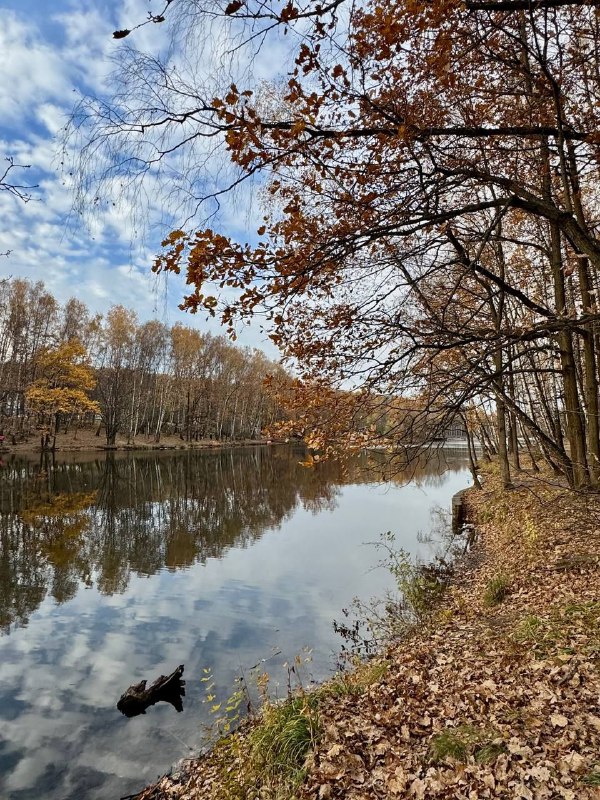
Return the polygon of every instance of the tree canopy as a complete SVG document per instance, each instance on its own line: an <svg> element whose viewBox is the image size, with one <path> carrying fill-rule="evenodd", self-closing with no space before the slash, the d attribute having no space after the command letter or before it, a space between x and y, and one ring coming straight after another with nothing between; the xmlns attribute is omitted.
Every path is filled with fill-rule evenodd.
<svg viewBox="0 0 600 800"><path fill-rule="evenodd" d="M133 181L151 168L157 176L177 157L190 164L188 195L209 214L220 195L259 176L264 208L264 222L242 243L218 229L184 224L165 238L154 269L185 273L190 290L182 307L219 315L232 332L237 320L267 311L274 339L312 387L351 387L372 406L380 396L419 397L423 407L450 415L494 400L505 482L510 483L506 448L532 436L552 465L578 486L597 485L599 469L597 292L600 258L597 233L600 82L598 68L600 20L595 3L549 0L543 2L448 0L347 3L281 2L205 3L182 0L170 9L181 47L197 45L199 32L222 21L222 53L213 84L201 73L183 75L174 59L163 63L130 49L124 52L126 86L107 107L86 100L73 121L83 138L82 163L101 150L105 180L125 169ZM261 66L284 35L295 56L289 74L267 85L252 76L249 64ZM224 147L235 170L212 185L206 171L218 145ZM224 86L223 58L238 65L236 82ZM329 433L315 424L315 442L324 444Z"/></svg>
<svg viewBox="0 0 600 800"><path fill-rule="evenodd" d="M96 382L91 367L85 360L87 356L86 350L79 340L72 339L56 348L45 348L37 356L38 377L26 390L26 399L31 409L49 415L55 421L58 414L83 414L100 410L98 405L88 394L94 389Z"/></svg>

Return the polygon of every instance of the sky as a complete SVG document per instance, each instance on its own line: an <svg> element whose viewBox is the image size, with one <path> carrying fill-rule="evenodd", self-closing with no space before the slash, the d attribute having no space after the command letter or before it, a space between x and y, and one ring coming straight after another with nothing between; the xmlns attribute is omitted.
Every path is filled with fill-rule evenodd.
<svg viewBox="0 0 600 800"><path fill-rule="evenodd" d="M149 268L169 227L169 219L161 211L161 197L154 196L141 231L134 223L127 207L83 219L72 211L73 195L68 175L61 166L59 136L77 100L83 95L104 95L112 66L110 57L124 42L112 39L112 31L132 27L150 12L159 13L165 4L157 0L0 0L0 166L7 167L6 157L30 168L10 172L14 180L36 185L27 204L0 190L0 253L11 252L0 258L0 278L10 276L43 281L48 289L61 303L73 296L82 300L95 312L105 313L111 306L119 303L135 310L141 322L154 317L169 324L181 321L212 333L223 333L216 321L186 314L177 308L185 291L183 278L154 276ZM167 25L146 25L125 41L151 53L165 52L168 42ZM271 358L278 355L257 323L238 330L238 344L262 348ZM242 207L230 206L225 211L225 230L243 238L246 228L255 227Z"/></svg>

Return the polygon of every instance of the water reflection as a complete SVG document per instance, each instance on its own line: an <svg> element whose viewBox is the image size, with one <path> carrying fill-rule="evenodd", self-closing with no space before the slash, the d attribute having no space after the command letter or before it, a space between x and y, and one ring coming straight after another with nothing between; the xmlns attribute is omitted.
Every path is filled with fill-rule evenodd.
<svg viewBox="0 0 600 800"><path fill-rule="evenodd" d="M326 462L308 470L299 465L303 452L293 448L258 448L156 456L107 454L104 458L54 463L48 455L41 462L14 459L5 464L0 487L0 629L7 633L13 624L24 625L48 594L60 604L74 597L80 587L96 586L102 594L122 593L127 588L132 573L152 575L163 568L176 569L222 557L230 547L244 547L261 536L264 530L279 527L298 505L315 513L333 509L340 485L365 483L387 478L384 454L373 453L347 463ZM439 452L434 458L421 458L408 469L391 471L393 482L402 483L412 479L415 485L442 486L446 471L464 467L460 453Z"/></svg>
<svg viewBox="0 0 600 800"><path fill-rule="evenodd" d="M400 546L415 554L421 547L418 534L429 529L431 505L448 505L452 494L470 482L460 455L419 465L411 484L401 487L407 475L395 474L395 484L379 484L383 459L376 454L348 464L327 463L309 471L297 465L303 454L286 447L222 451L64 458L54 463L12 459L0 471L0 620L6 635L0 638L0 796L12 800L81 798L100 800L132 793L202 743L206 712L202 679L203 669L211 669L219 698L227 697L241 666L246 669L274 652L281 653L266 666L273 676L306 645L313 648L312 674L318 679L328 672L340 643L330 623L357 593L367 598L386 589L386 576L370 570L379 557L361 545L386 530L396 530ZM186 702L182 715L160 702L149 713L128 720L114 706L126 686L170 672L176 664L185 664Z"/></svg>

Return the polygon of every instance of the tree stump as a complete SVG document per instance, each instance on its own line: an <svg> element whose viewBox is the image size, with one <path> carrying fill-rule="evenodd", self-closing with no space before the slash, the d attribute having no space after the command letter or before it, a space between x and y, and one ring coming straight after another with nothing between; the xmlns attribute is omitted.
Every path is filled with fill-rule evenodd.
<svg viewBox="0 0 600 800"><path fill-rule="evenodd" d="M148 707L162 701L170 703L180 713L183 709L182 698L185 694L185 682L181 677L184 671L184 666L180 665L168 676L160 676L146 689L146 680L131 686L122 694L117 704L117 709L126 716L131 717L146 713Z"/></svg>

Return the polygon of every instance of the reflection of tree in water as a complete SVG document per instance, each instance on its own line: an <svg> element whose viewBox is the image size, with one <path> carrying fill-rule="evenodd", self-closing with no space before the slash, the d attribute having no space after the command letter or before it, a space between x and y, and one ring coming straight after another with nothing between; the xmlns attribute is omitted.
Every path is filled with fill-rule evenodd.
<svg viewBox="0 0 600 800"><path fill-rule="evenodd" d="M29 502L19 516L23 524L39 534L39 550L44 561L52 570L52 583L50 594L59 602L63 602L75 596L81 581L90 584L89 571L83 555L85 535L90 526L90 507L96 502L97 492L85 492L59 493L55 495L48 491L44 499L34 496L30 505Z"/></svg>
<svg viewBox="0 0 600 800"><path fill-rule="evenodd" d="M443 485L449 472L454 472L467 466L467 454L464 448L452 448L436 447L425 450L413 449L401 450L391 454L387 452L374 450L363 456L360 462L363 469L363 475L369 474L372 479L402 485L410 482L419 487L438 488Z"/></svg>
<svg viewBox="0 0 600 800"><path fill-rule="evenodd" d="M0 627L7 631L12 623L24 624L48 593L59 603L74 596L79 586L95 584L103 594L125 591L132 572L150 575L165 567L173 570L222 556L232 547L245 547L260 537L265 530L276 528L300 505L314 512L334 507L341 485L374 481L373 463L379 472L383 462L377 453L344 463L326 462L308 470L298 465L303 453L293 448L276 447L120 457L109 453L106 458L70 463L36 465L28 461L9 461L0 481ZM429 482L440 472L440 463L427 462L419 466L417 480ZM406 482L412 476L394 475L394 481Z"/></svg>

